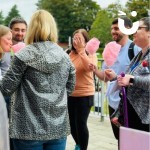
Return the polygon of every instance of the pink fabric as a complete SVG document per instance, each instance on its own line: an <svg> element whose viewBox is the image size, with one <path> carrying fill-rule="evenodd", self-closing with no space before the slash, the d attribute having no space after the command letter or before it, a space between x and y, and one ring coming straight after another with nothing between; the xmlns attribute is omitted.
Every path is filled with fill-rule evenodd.
<svg viewBox="0 0 150 150"><path fill-rule="evenodd" d="M21 49L25 47L25 43L21 42L18 43L12 46L13 52L16 53L20 51Z"/></svg>
<svg viewBox="0 0 150 150"><path fill-rule="evenodd" d="M93 38L87 42L86 46L86 50L89 54L94 55L92 54L96 53L97 49L98 50L100 43L100 41L96 38L95 37Z"/></svg>
<svg viewBox="0 0 150 150"><path fill-rule="evenodd" d="M138 130L122 127L120 127L120 150L150 150L150 133L148 132Z"/></svg>
<svg viewBox="0 0 150 150"><path fill-rule="evenodd" d="M113 42L111 42L106 45L102 54L104 60L107 66L109 67L113 65L117 58L121 48L121 45L117 44L114 40Z"/></svg>

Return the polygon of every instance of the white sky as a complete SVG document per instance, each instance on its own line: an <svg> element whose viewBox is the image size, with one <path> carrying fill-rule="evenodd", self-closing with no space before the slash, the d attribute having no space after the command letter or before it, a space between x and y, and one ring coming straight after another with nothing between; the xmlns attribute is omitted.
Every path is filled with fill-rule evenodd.
<svg viewBox="0 0 150 150"><path fill-rule="evenodd" d="M5 17L9 14L8 13L12 7L16 4L21 16L28 22L29 22L31 16L36 9L36 5L35 4L39 1L37 0L0 0L0 11L4 12L3 13L4 18ZM107 7L109 4L114 3L119 1L117 0L93 0L95 1L103 8ZM120 0L120 2L122 5L126 5L124 4L128 1L126 0Z"/></svg>
<svg viewBox="0 0 150 150"><path fill-rule="evenodd" d="M105 8L106 7L110 4L118 2L122 5L124 6L128 0L92 0L95 1L102 7L100 8Z"/></svg>

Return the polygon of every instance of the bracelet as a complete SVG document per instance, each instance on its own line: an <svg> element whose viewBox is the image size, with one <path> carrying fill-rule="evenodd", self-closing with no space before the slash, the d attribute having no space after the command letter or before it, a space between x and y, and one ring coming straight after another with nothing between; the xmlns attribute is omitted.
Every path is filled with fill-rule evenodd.
<svg viewBox="0 0 150 150"><path fill-rule="evenodd" d="M111 80L109 81L111 82L117 80L117 76Z"/></svg>

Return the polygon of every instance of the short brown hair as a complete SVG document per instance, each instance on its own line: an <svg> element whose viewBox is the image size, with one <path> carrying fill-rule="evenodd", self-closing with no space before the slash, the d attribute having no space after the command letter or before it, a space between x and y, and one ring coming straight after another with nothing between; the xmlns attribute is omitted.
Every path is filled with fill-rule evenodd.
<svg viewBox="0 0 150 150"><path fill-rule="evenodd" d="M74 30L73 36L77 33L81 33L82 34L84 38L86 43L90 40L88 33L85 29L79 29L75 31ZM73 45L72 43L72 50L76 52L76 50Z"/></svg>
<svg viewBox="0 0 150 150"><path fill-rule="evenodd" d="M12 29L14 25L14 24L21 23L25 24L27 28L27 23L23 18L19 17L15 17L13 18L12 18L9 24L10 29Z"/></svg>
<svg viewBox="0 0 150 150"><path fill-rule="evenodd" d="M145 18L141 18L140 21L143 21L144 25L146 25L147 26L146 31L150 31L150 17L143 17Z"/></svg>
<svg viewBox="0 0 150 150"><path fill-rule="evenodd" d="M133 25L131 20L125 16L121 16L123 17L119 17L124 20L125 27L127 27L131 28L132 26ZM118 24L118 18L117 18L112 21L112 25L117 24Z"/></svg>

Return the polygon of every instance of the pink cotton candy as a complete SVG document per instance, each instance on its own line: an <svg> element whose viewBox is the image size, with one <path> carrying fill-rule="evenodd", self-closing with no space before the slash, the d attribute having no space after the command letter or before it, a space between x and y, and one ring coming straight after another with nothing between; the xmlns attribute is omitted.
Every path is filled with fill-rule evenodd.
<svg viewBox="0 0 150 150"><path fill-rule="evenodd" d="M100 41L96 38L95 37L93 38L87 42L86 46L86 50L89 54L94 55L92 54L96 53L97 49L98 50L100 43Z"/></svg>
<svg viewBox="0 0 150 150"><path fill-rule="evenodd" d="M20 51L21 49L25 47L25 43L21 42L18 43L12 46L13 52L16 53Z"/></svg>
<svg viewBox="0 0 150 150"><path fill-rule="evenodd" d="M112 66L115 62L117 58L121 48L121 45L117 44L114 40L113 42L111 42L106 45L102 54L103 58L105 62L108 67Z"/></svg>

